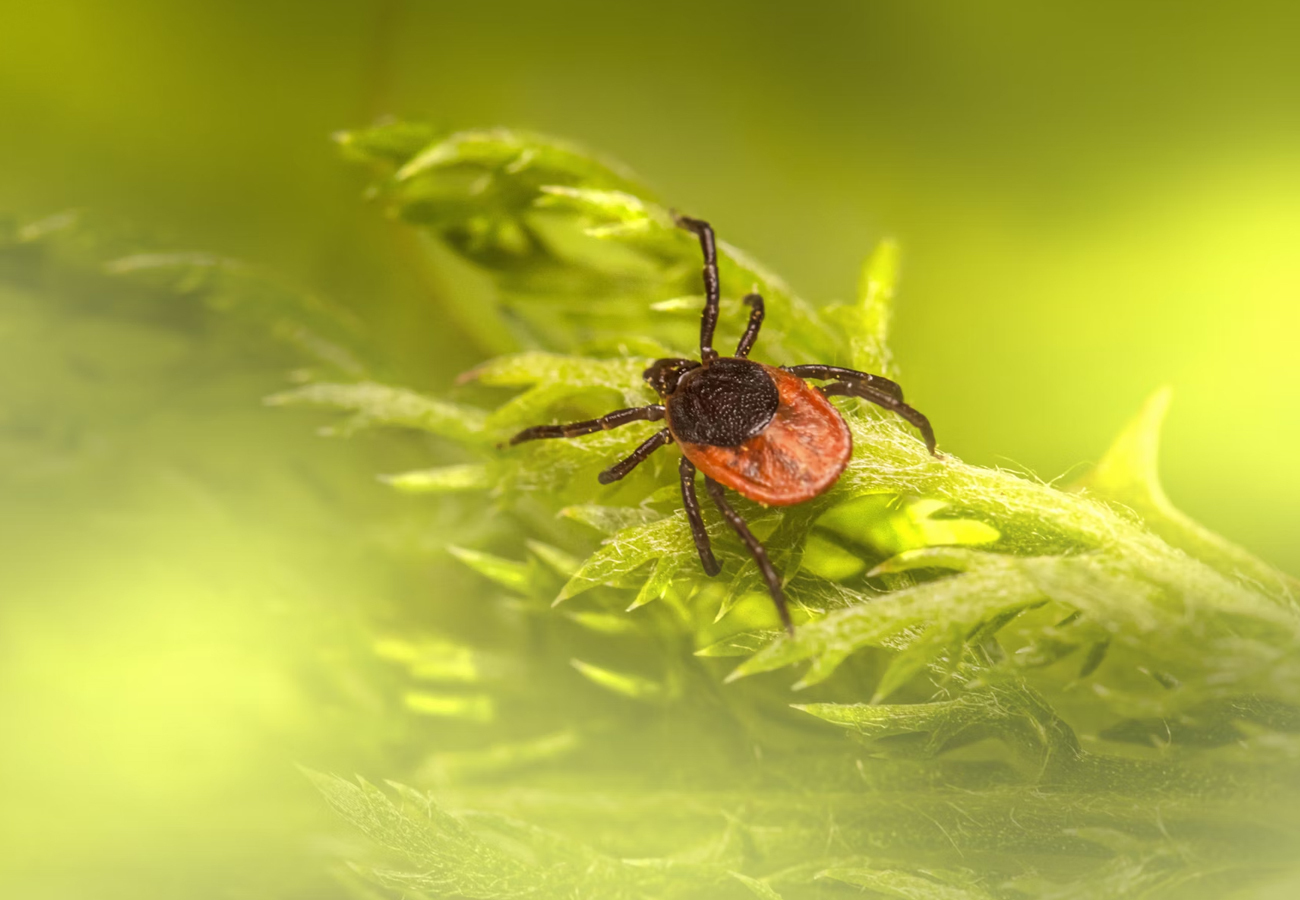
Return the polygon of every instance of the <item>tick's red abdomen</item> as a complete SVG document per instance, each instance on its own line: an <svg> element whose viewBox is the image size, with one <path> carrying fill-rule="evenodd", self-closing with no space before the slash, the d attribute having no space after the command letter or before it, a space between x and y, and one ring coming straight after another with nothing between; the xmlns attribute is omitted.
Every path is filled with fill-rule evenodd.
<svg viewBox="0 0 1300 900"><path fill-rule="evenodd" d="M770 423L760 433L737 446L727 447L685 442L674 432L684 455L707 476L759 503L771 506L795 505L820 495L836 482L850 459L852 448L851 436L840 414L824 396L801 379L778 368L762 366L778 388L780 403Z"/></svg>

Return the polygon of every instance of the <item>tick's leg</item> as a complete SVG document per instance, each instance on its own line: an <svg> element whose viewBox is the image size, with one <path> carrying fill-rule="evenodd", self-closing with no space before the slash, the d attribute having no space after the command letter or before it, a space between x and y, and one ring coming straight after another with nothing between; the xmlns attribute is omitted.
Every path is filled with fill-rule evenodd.
<svg viewBox="0 0 1300 900"><path fill-rule="evenodd" d="M658 381L662 381L665 372L676 368L684 371L700 366L697 361L681 358L663 358L655 360L643 373L643 378L652 385Z"/></svg>
<svg viewBox="0 0 1300 900"><path fill-rule="evenodd" d="M654 434L640 445L627 457L604 471L597 477L601 484L608 484L621 479L634 469L637 465L658 449L671 441L671 436L669 430L665 429Z"/></svg>
<svg viewBox="0 0 1300 900"><path fill-rule="evenodd" d="M704 258L703 277L706 299L701 321L700 344L701 360L705 362L717 358L718 354L712 345L714 332L719 313L719 304L720 292L714 232L707 222L675 214L675 220L677 225L697 235Z"/></svg>
<svg viewBox="0 0 1300 900"><path fill-rule="evenodd" d="M723 486L718 482L706 476L706 486L715 505L749 550L766 582L779 614L787 632L793 636L794 630L781 584L781 578L771 563L762 544L754 536L743 519L727 502Z"/></svg>
<svg viewBox="0 0 1300 900"><path fill-rule="evenodd" d="M682 376L687 372L700 367L700 362L693 360L670 358L657 359L650 367L643 371L643 378L650 387L662 397L667 397L675 393L678 384Z"/></svg>
<svg viewBox="0 0 1300 900"><path fill-rule="evenodd" d="M746 357L756 340L764 318L764 300L758 293L750 293L744 298L744 302L752 308L747 327L736 349L735 356L742 358Z"/></svg>
<svg viewBox="0 0 1300 900"><path fill-rule="evenodd" d="M689 520L694 540L703 568L708 576L713 577L720 573L721 568L712 552L708 535L702 517L695 486L696 467L683 455L680 465L681 487L684 507Z"/></svg>
<svg viewBox="0 0 1300 900"><path fill-rule="evenodd" d="M819 388L825 396L850 396L862 398L892 411L913 425L920 431L929 452L937 457L935 436L932 428L926 416L894 397L877 390L864 383L854 383L836 382Z"/></svg>
<svg viewBox="0 0 1300 900"><path fill-rule="evenodd" d="M904 398L902 388L896 383L881 376L840 367L818 364L809 364L783 367L788 371L802 378L809 378L821 380L835 379L853 383L861 383L886 394L901 402Z"/></svg>
<svg viewBox="0 0 1300 900"><path fill-rule="evenodd" d="M515 435L508 443L512 445L532 440L554 438L569 438L619 427L637 421L658 421L664 419L665 409L663 405L656 404L643 407L617 410L597 419L565 424L535 426L524 430Z"/></svg>

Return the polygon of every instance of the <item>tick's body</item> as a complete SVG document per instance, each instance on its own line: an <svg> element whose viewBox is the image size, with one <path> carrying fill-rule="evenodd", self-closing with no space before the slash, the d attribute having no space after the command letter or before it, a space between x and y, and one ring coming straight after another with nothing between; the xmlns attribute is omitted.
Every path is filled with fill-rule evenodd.
<svg viewBox="0 0 1300 900"><path fill-rule="evenodd" d="M793 629L779 576L763 548L725 498L724 486L768 507L798 504L822 494L837 481L851 457L852 441L846 424L826 397L840 395L861 397L897 413L920 430L931 453L935 453L935 440L927 418L904 402L899 385L876 375L820 364L776 368L747 360L764 318L763 298L751 293L744 300L752 308L748 325L733 357L722 357L711 347L720 299L714 235L708 223L679 216L678 224L698 235L703 252L706 301L701 323L700 360L660 359L643 374L664 403L612 412L599 419L562 425L535 426L517 434L510 443L546 438L574 437L635 422L667 420L667 427L653 434L628 457L601 473L598 480L607 484L620 479L652 453L668 443L678 443L683 453L680 468L683 502L703 568L711 577L719 572L695 492L695 469L703 471L711 499L755 558L788 632ZM831 381L819 389L807 385L806 378Z"/></svg>
<svg viewBox="0 0 1300 900"><path fill-rule="evenodd" d="M721 357L687 373L665 405L668 428L684 454L704 475L764 505L787 507L818 496L836 482L852 454L851 436L842 418L825 396L788 371L733 357Z"/></svg>

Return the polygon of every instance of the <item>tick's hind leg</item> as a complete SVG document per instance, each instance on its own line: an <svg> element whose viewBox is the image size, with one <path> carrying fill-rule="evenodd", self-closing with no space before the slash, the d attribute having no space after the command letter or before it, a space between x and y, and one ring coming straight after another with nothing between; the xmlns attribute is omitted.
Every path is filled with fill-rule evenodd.
<svg viewBox="0 0 1300 900"><path fill-rule="evenodd" d="M747 327L735 351L735 357L745 358L757 339L765 314L764 302L762 296L757 293L750 293L744 299L744 303L752 307Z"/></svg>
<svg viewBox="0 0 1300 900"><path fill-rule="evenodd" d="M724 487L718 482L706 476L706 485L712 499L719 511L735 531L752 555L768 587L786 631L793 636L794 631L783 590L780 576L771 563L763 546L752 533L743 519L730 505L726 500Z"/></svg>
<svg viewBox="0 0 1300 900"><path fill-rule="evenodd" d="M901 400L862 383L835 382L819 389L827 396L851 396L861 398L894 412L919 430L929 452L938 458L935 435L927 417Z"/></svg>
<svg viewBox="0 0 1300 900"><path fill-rule="evenodd" d="M667 428L654 434L635 449L630 455L599 474L598 479L601 484L609 484L622 479L638 465L654 452L671 441L671 435Z"/></svg>
<svg viewBox="0 0 1300 900"><path fill-rule="evenodd" d="M597 419L565 424L535 426L521 431L509 441L510 445L532 440L554 438L569 438L615 428L637 421L658 421L664 419L665 409L663 405L656 404L643 407L617 410Z"/></svg>
<svg viewBox="0 0 1300 900"><path fill-rule="evenodd" d="M707 575L711 577L718 575L721 569L711 549L710 540L704 524L695 486L696 467L683 455L680 465L681 487L684 507L689 521L697 551L703 568Z"/></svg>
<svg viewBox="0 0 1300 900"><path fill-rule="evenodd" d="M835 380L864 385L888 395L900 402L904 400L902 388L895 382L878 375L840 367L820 364L793 365L783 368L801 378L810 378L820 380Z"/></svg>

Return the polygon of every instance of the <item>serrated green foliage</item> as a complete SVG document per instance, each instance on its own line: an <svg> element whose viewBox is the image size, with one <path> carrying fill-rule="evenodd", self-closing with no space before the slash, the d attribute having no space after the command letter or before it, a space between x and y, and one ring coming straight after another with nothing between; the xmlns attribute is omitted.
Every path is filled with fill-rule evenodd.
<svg viewBox="0 0 1300 900"><path fill-rule="evenodd" d="M484 552L452 546L448 546L448 551L466 565L486 578L504 587L525 592L532 581L530 568L527 564L506 559Z"/></svg>
<svg viewBox="0 0 1300 900"><path fill-rule="evenodd" d="M145 240L127 228L82 210L67 210L7 229L0 225L0 275L19 284L42 284L52 298L72 309L92 307L106 313L201 329L210 339L237 340L246 354L266 341L291 349L312 368L299 370L304 377L364 379L370 369L357 337L359 322L349 311L313 292L288 283L260 266L206 251L140 250ZM88 305L81 295L87 294L97 299Z"/></svg>
<svg viewBox="0 0 1300 900"><path fill-rule="evenodd" d="M680 555L660 557L656 562L650 574L639 591L636 598L628 608L629 611L636 609L662 597L672 582L683 561Z"/></svg>
<svg viewBox="0 0 1300 900"><path fill-rule="evenodd" d="M492 169L500 190L549 243L546 279L478 258L502 288L502 304L535 304L539 329L509 313L518 345L545 347L501 356L476 367L443 397L375 382L345 316L241 263L199 253L139 253L85 239L76 216L62 215L11 229L0 243L7 266L54 256L101 287L168 303L171 317L201 309L212 331L237 322L240 347L256 332L297 349L311 364L273 404L314 406L346 416L342 428L424 435L430 464L384 480L444 517L412 542L421 567L434 555L481 589L466 598L484 626L441 628L441 610L458 600L438 577L411 594L410 608L380 614L368 650L391 678L355 689L392 722L390 772L437 790L446 807L419 791L317 779L329 802L397 860L347 851L358 872L385 895L797 898L872 895L908 897L1247 897L1266 872L1293 883L1299 840L1300 664L1294 581L1190 521L1164 496L1154 469L1159 426L1169 397L1159 393L1073 492L926 454L912 433L874 410L843 400L858 454L836 489L806 506L774 512L737 500L784 573L800 626L793 640L779 631L754 566L711 510L705 512L725 572L714 582L702 576L678 497L671 449L616 486L599 487L593 474L640 442L652 425L506 449L494 447L515 428L650 400L639 373L656 353L689 351L699 305L695 248L633 184L610 173L583 184L583 162L553 156L547 178L568 166L565 185L526 187L529 162L502 166L478 137L473 166ZM886 245L867 264L859 304L807 315L775 280L728 248L724 312L735 329L746 278L774 294L759 358L889 365L885 335L898 251ZM398 167L426 145L430 130L396 128L352 155ZM409 180L435 180L451 168L437 161Z"/></svg>
<svg viewBox="0 0 1300 900"><path fill-rule="evenodd" d="M412 769L465 807L554 825L575 843L519 825L483 838L419 794L396 803L369 786L318 781L339 811L407 861L407 870L366 870L391 889L513 898L531 878L536 896L829 897L860 895L939 898L1218 897L1267 872L1295 874L1300 746L1300 624L1293 580L1197 526L1168 504L1154 472L1156 435L1165 400L1158 396L1077 491L962 462L948 450L936 460L905 425L856 400L841 401L856 453L836 487L805 505L773 511L735 500L783 574L798 626L793 638L780 631L755 566L711 509L705 514L724 573L705 578L679 500L674 450L661 451L619 484L600 487L594 475L644 440L653 425L497 449L491 446L525 425L585 418L651 400L640 373L656 355L692 355L701 304L698 247L633 175L565 143L509 130L444 135L394 123L343 138L349 154L376 168L375 194L388 210L491 278L497 303L473 310L483 346L509 348L461 377L475 404L434 399L370 383L302 385L277 401L336 407L368 424L420 429L457 440L476 461L408 479L437 492L466 479L489 490L463 496L492 527L439 537L493 594L500 633L474 639L511 659L514 670L466 694L404 685L411 712L453 720L476 731ZM855 303L817 309L725 242L719 246L723 301L719 346L740 332L743 295L756 287L767 299L767 320L754 357L778 363L822 361L894 373L887 343L900 249L886 241L867 259ZM552 755L548 735L576 735Z"/></svg>
<svg viewBox="0 0 1300 900"><path fill-rule="evenodd" d="M472 310L475 333L495 328L482 342L500 349L500 335L507 335L517 346L567 351L592 347L629 348L644 356L680 355L690 350L696 323L687 315L665 315L647 330L645 311L650 304L700 294L698 248L693 238L673 226L671 215L630 172L561 141L504 129L461 133L435 140L403 161L393 159L389 139L396 126L389 123L378 132L351 132L340 139L350 148L379 143L385 149L365 158L381 176L375 190L392 214L421 227L466 260L492 273L498 284L500 311ZM770 318L808 323L805 329L772 332L763 352L785 363L807 356L825 357L839 348L815 309L798 297L779 279L723 241L718 244L725 313L737 313L741 296L756 288L765 295Z"/></svg>
<svg viewBox="0 0 1300 900"><path fill-rule="evenodd" d="M639 507L614 507L591 504L583 504L564 508L559 511L559 515L584 524L603 534L610 535L628 528L640 525L645 525L662 518L662 515L652 510Z"/></svg>
<svg viewBox="0 0 1300 900"><path fill-rule="evenodd" d="M530 352L496 358L460 376L462 382L475 380L487 385L509 387L521 387L539 385L555 385L576 393L583 389L604 388L621 393L633 392L629 401L641 397L646 388L640 382L642 372L654 361L650 357L600 360L540 352Z"/></svg>
<svg viewBox="0 0 1300 900"><path fill-rule="evenodd" d="M287 344L327 371L355 378L363 377L368 369L349 344L355 323L347 313L311 293L286 287L267 274L242 261L200 252L137 253L104 261L103 271L114 278L158 288L180 296L198 297L212 310L228 313L256 324L270 335Z"/></svg>
<svg viewBox="0 0 1300 900"><path fill-rule="evenodd" d="M1158 455L1160 430L1172 398L1171 389L1163 388L1151 396L1140 412L1118 436L1105 456L1078 484L1076 488L1125 505L1141 515L1146 525L1172 545L1228 573L1238 573L1279 598L1294 599L1300 589L1300 582L1264 564L1250 553L1208 530L1177 509L1164 492L1158 476Z"/></svg>
<svg viewBox="0 0 1300 900"><path fill-rule="evenodd" d="M837 867L821 872L821 877L873 892L880 895L908 900L991 900L992 895L976 887L960 887L932 878L923 877L897 870L848 867Z"/></svg>
<svg viewBox="0 0 1300 900"><path fill-rule="evenodd" d="M730 679L778 669L809 659L813 664L797 686L806 687L827 679L849 655L867 646L896 647L912 631L937 623L932 627L953 636L936 647L921 634L917 644L926 648L930 654L913 663L905 651L895 658L894 665L905 659L910 673L937 659L942 651L955 642L959 650L967 634L983 621L1007 611L1023 609L1040 601L1041 594L1030 580L1013 581L1000 569L1001 557L984 569L926 583L855 604L799 629L794 637L775 641L737 667ZM896 688L887 671L882 683Z"/></svg>
<svg viewBox="0 0 1300 900"><path fill-rule="evenodd" d="M634 526L614 535L580 567L567 582L557 600L565 600L601 585L615 584L653 560L656 564L646 584L664 580L662 573L657 580L654 572L663 572L665 568L659 564L663 560L681 559L695 550L684 515L669 517L645 526ZM639 598L635 605L642 605Z"/></svg>
<svg viewBox="0 0 1300 900"><path fill-rule="evenodd" d="M272 395L265 400L269 406L310 406L351 412L352 416L342 425L331 427L327 433L347 435L362 429L382 425L415 429L437 435L467 440L479 437L485 428L486 416L478 410L423 396L413 391L370 382L358 382L345 384L313 383Z"/></svg>
<svg viewBox="0 0 1300 900"><path fill-rule="evenodd" d="M568 578L577 572L581 566L582 560L554 546L535 540L528 540L525 545L534 555L558 575Z"/></svg>
<svg viewBox="0 0 1300 900"><path fill-rule="evenodd" d="M753 878L742 873L733 871L729 873L732 877L748 888L754 896L758 897L762 900L782 900L781 895L765 880Z"/></svg>
<svg viewBox="0 0 1300 900"><path fill-rule="evenodd" d="M639 871L564 838L505 819L476 818L476 829L442 809L431 797L401 785L394 785L399 801L360 778L356 783L310 771L306 773L329 803L341 815L387 851L419 869L407 872L383 867L355 866L380 884L393 889L472 898L569 897L616 898L630 895L645 879Z"/></svg>
<svg viewBox="0 0 1300 900"><path fill-rule="evenodd" d="M403 164L433 142L438 136L438 130L432 126L424 123L395 120L360 131L336 133L335 138L344 157L358 162L397 165Z"/></svg>

